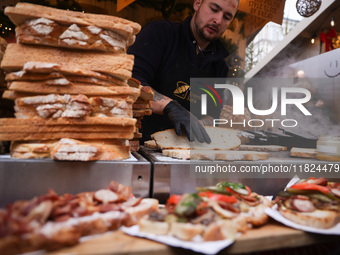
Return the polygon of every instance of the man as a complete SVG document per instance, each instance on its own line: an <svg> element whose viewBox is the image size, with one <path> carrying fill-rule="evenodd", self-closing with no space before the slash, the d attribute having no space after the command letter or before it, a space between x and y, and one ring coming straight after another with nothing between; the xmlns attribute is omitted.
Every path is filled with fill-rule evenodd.
<svg viewBox="0 0 340 255"><path fill-rule="evenodd" d="M128 49L128 53L135 55L135 63L133 71L133 77L141 81L142 85L152 87L155 94L153 104L153 114L144 118L142 124L143 140L149 140L151 134L160 130L174 127L178 136L183 130L191 142L196 139L200 142L210 143L210 139L200 121L190 113L190 78L227 77L228 69L225 59L228 55L222 44L218 40L232 21L237 11L239 0L194 0L194 15L186 19L182 24L165 21L152 22L146 26L137 37L136 42Z"/></svg>

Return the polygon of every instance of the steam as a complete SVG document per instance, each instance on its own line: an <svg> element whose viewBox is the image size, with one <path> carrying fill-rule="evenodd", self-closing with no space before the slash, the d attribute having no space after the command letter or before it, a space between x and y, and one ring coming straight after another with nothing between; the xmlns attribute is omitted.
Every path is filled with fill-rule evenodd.
<svg viewBox="0 0 340 255"><path fill-rule="evenodd" d="M245 87L253 87L254 95L254 107L265 110L270 108L272 104L272 88L295 87L305 88L310 91L312 96L310 101L304 104L306 108L313 116L306 116L294 105L288 105L286 115L282 116L279 107L272 116L262 116L263 119L268 119L273 118L282 120L287 119L293 119L297 121L298 125L294 127L282 127L280 124L273 127L267 126L263 129L279 133L283 133L277 128L282 128L288 131L310 138L316 138L321 135L333 135L340 136L340 103L338 99L340 96L340 77L330 78L315 78L307 77L302 69L298 68L294 68L290 65L296 63L293 55L297 52L293 48L285 57L278 61L271 61L256 77L245 82ZM319 68L323 72L323 67L330 64L325 60L323 55L321 60L317 56L310 60L314 63L314 68ZM302 95L294 94L290 94L288 98L298 98ZM311 63L302 63L302 67L310 68ZM256 116L252 115L253 118L260 118L261 116ZM321 76L314 72L316 77Z"/></svg>

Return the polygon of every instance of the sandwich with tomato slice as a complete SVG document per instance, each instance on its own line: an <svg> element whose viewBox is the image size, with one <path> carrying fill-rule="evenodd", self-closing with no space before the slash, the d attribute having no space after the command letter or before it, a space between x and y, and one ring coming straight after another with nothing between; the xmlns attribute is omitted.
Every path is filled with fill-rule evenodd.
<svg viewBox="0 0 340 255"><path fill-rule="evenodd" d="M296 223L312 227L325 229L333 227L340 222L340 183L326 181L328 180L324 178L310 178L298 180L298 182L283 191L280 191L275 200L275 202L278 206L278 211L286 218Z"/></svg>
<svg viewBox="0 0 340 255"><path fill-rule="evenodd" d="M250 188L240 183L224 182L213 186L197 188L197 192L180 195L171 195L164 207L157 212L151 212L139 222L140 231L150 233L162 235L171 235L186 241L192 240L195 236L200 235L206 241L213 241L227 239L235 239L237 232L246 232L250 227L263 225L267 222L268 217L265 213L265 208L271 205L270 201L264 197L253 192L251 192Z"/></svg>

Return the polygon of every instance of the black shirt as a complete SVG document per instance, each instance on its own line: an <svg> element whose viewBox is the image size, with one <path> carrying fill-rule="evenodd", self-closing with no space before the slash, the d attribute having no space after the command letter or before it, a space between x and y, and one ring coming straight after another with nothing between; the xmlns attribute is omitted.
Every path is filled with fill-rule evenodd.
<svg viewBox="0 0 340 255"><path fill-rule="evenodd" d="M177 101L189 111L191 102L192 104L193 96L190 100L190 78L199 77L214 77L218 78L223 77L227 77L228 67L225 59L228 54L219 40L213 42L203 51L196 55L196 47L197 43L190 29L190 16L182 23L172 23L168 21L157 21L149 23L136 38L136 42L128 48L128 54L135 54L135 61L133 71L133 77L141 81L143 86L150 86L158 92ZM145 116L142 122L143 141L149 139L149 135L157 131L172 128L171 123L163 116L154 114L151 116Z"/></svg>

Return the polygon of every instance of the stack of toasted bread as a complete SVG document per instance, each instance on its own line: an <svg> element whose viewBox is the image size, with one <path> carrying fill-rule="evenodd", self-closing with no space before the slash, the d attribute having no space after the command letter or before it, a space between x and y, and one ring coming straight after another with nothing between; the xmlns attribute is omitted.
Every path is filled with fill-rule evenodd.
<svg viewBox="0 0 340 255"><path fill-rule="evenodd" d="M7 117L9 117L13 115L13 105L11 101L0 98L0 118ZM4 71L0 69L0 94L1 96L6 89L6 87L5 76ZM1 61L3 56L6 48L7 46L7 41L1 37L0 38L0 63ZM0 154L3 154L8 152L9 144L8 142L4 141L0 141Z"/></svg>
<svg viewBox="0 0 340 255"><path fill-rule="evenodd" d="M130 80L134 63L134 56L126 54L126 48L134 42L136 34L142 29L139 24L117 17L62 10L26 3L19 3L14 7L7 7L4 12L16 26L17 43L8 45L0 67L7 72L6 79L8 88L2 96L15 102L15 118L1 119L0 140L12 141L11 156L18 158L52 158L58 160L116 160L130 157L130 140L136 136L136 119L134 119L133 105L140 96L142 88L138 82L131 86ZM148 93L148 97L153 97L153 93Z"/></svg>
<svg viewBox="0 0 340 255"><path fill-rule="evenodd" d="M142 133L139 132L139 129L141 129L141 121L145 115L151 115L152 113L152 103L151 103L153 100L154 94L151 88L147 86L142 86L141 89L141 94L133 105L133 117L137 120L136 123L136 130L134 134L134 137L131 141L130 139L131 151L138 151L140 143L139 144L139 139L142 138ZM136 81L138 80L130 79L130 85L132 81Z"/></svg>

